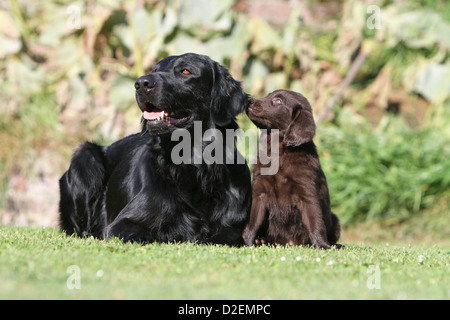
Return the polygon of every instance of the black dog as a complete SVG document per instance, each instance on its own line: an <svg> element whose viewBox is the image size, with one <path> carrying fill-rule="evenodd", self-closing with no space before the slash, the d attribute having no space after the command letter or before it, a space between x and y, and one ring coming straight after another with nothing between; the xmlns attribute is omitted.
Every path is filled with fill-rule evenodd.
<svg viewBox="0 0 450 320"><path fill-rule="evenodd" d="M331 245L341 246L336 243L340 235L340 225L337 216L331 211L329 194L326 177L321 167L319 158L313 139L316 129L310 104L304 96L298 93L286 90L277 90L264 98L258 99L253 99L248 109L248 116L259 128L268 129L279 129L279 135L270 134L269 139L279 139L279 150L269 150L271 154L278 154L279 170L275 175L263 175L261 169L267 166L259 162L254 166L253 181L253 200L249 223L245 230L243 235L245 243L249 246L253 245L255 239L258 235L270 243L285 245L312 245L318 248L329 249ZM271 148L272 143L267 143L267 149Z"/></svg>
<svg viewBox="0 0 450 320"><path fill-rule="evenodd" d="M102 147L92 143L86 143L75 153L69 169L60 179L60 227L68 234L75 233L79 236L109 237L116 236L126 241L149 242L196 241L200 243L217 243L235 245L243 243L241 233L247 222L251 203L251 191L250 172L245 162L230 164L195 162L174 164L172 150L180 142L171 135L177 129L186 129L194 137L194 121L201 124L202 132L214 128L224 133L226 129L238 129L234 118L249 105L249 97L241 88L240 84L232 78L226 69L205 55L185 54L164 59L153 68L151 73L141 77L135 82L137 103L143 112L143 128L141 133L129 136L109 146ZM195 149L195 141L190 141L191 158L198 156L199 150ZM234 145L234 159L243 159ZM211 141L199 141L203 150Z"/></svg>

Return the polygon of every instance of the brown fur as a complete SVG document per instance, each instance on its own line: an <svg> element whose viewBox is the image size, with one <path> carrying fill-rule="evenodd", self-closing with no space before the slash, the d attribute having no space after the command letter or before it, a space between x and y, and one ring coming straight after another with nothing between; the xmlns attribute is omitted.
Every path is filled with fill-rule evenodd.
<svg viewBox="0 0 450 320"><path fill-rule="evenodd" d="M247 112L250 119L261 129L279 129L279 150L270 150L270 139L277 136L269 133L267 141L268 154L279 151L279 171L273 175L261 175L261 169L270 165L263 165L260 161L254 166L252 195L253 199L249 223L242 234L246 245L251 246L259 239L278 245L312 245L317 248L328 249L338 241L340 234L340 227L338 219L331 211L330 200L326 178L322 170L315 144L312 140L315 134L315 126L311 106L304 96L295 92L284 90L277 90L264 98L252 100Z"/></svg>

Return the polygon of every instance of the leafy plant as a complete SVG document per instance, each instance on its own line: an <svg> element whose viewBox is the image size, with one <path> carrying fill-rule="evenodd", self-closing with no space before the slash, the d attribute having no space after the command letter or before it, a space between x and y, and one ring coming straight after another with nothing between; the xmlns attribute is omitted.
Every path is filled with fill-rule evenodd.
<svg viewBox="0 0 450 320"><path fill-rule="evenodd" d="M403 221L424 208L434 206L442 191L450 189L450 135L439 133L430 128L413 129L401 118L393 116L385 116L375 129L364 119L348 112L342 112L338 119L338 126L328 125L321 127L319 134L319 150L322 155L323 166L328 179L333 208L344 221L387 220L394 222ZM447 206L449 194L441 195L447 198Z"/></svg>

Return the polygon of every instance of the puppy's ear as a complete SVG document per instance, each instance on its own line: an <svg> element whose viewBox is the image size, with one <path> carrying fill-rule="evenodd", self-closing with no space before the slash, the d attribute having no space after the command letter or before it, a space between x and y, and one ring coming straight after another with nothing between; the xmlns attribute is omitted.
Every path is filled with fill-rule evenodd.
<svg viewBox="0 0 450 320"><path fill-rule="evenodd" d="M285 133L284 139L284 143L288 146L299 146L304 143L312 141L312 140L315 135L316 126L314 120L312 110L308 102L306 100L306 105L302 103L302 107L298 108L294 114L293 119Z"/></svg>
<svg viewBox="0 0 450 320"><path fill-rule="evenodd" d="M239 82L234 79L225 68L216 62L213 62L213 78L214 80L211 99L211 114L213 122L218 126L225 127L235 120L235 117L246 109L250 100L249 96L243 90Z"/></svg>

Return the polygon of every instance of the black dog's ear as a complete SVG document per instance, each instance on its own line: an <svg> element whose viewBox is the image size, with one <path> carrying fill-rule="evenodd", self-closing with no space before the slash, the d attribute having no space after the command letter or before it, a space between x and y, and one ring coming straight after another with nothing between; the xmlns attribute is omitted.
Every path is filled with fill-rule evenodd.
<svg viewBox="0 0 450 320"><path fill-rule="evenodd" d="M214 81L213 85L211 101L211 114L213 122L218 126L225 127L235 120L236 116L247 108L250 100L249 95L245 93L241 87L240 82L236 81L223 66L216 62L213 62L213 77Z"/></svg>
<svg viewBox="0 0 450 320"><path fill-rule="evenodd" d="M309 104L305 98L306 104L302 102L302 106L297 109L293 116L293 119L286 131L283 141L288 146L299 146L304 143L312 141L312 140L315 135L316 127L313 116L312 110Z"/></svg>

